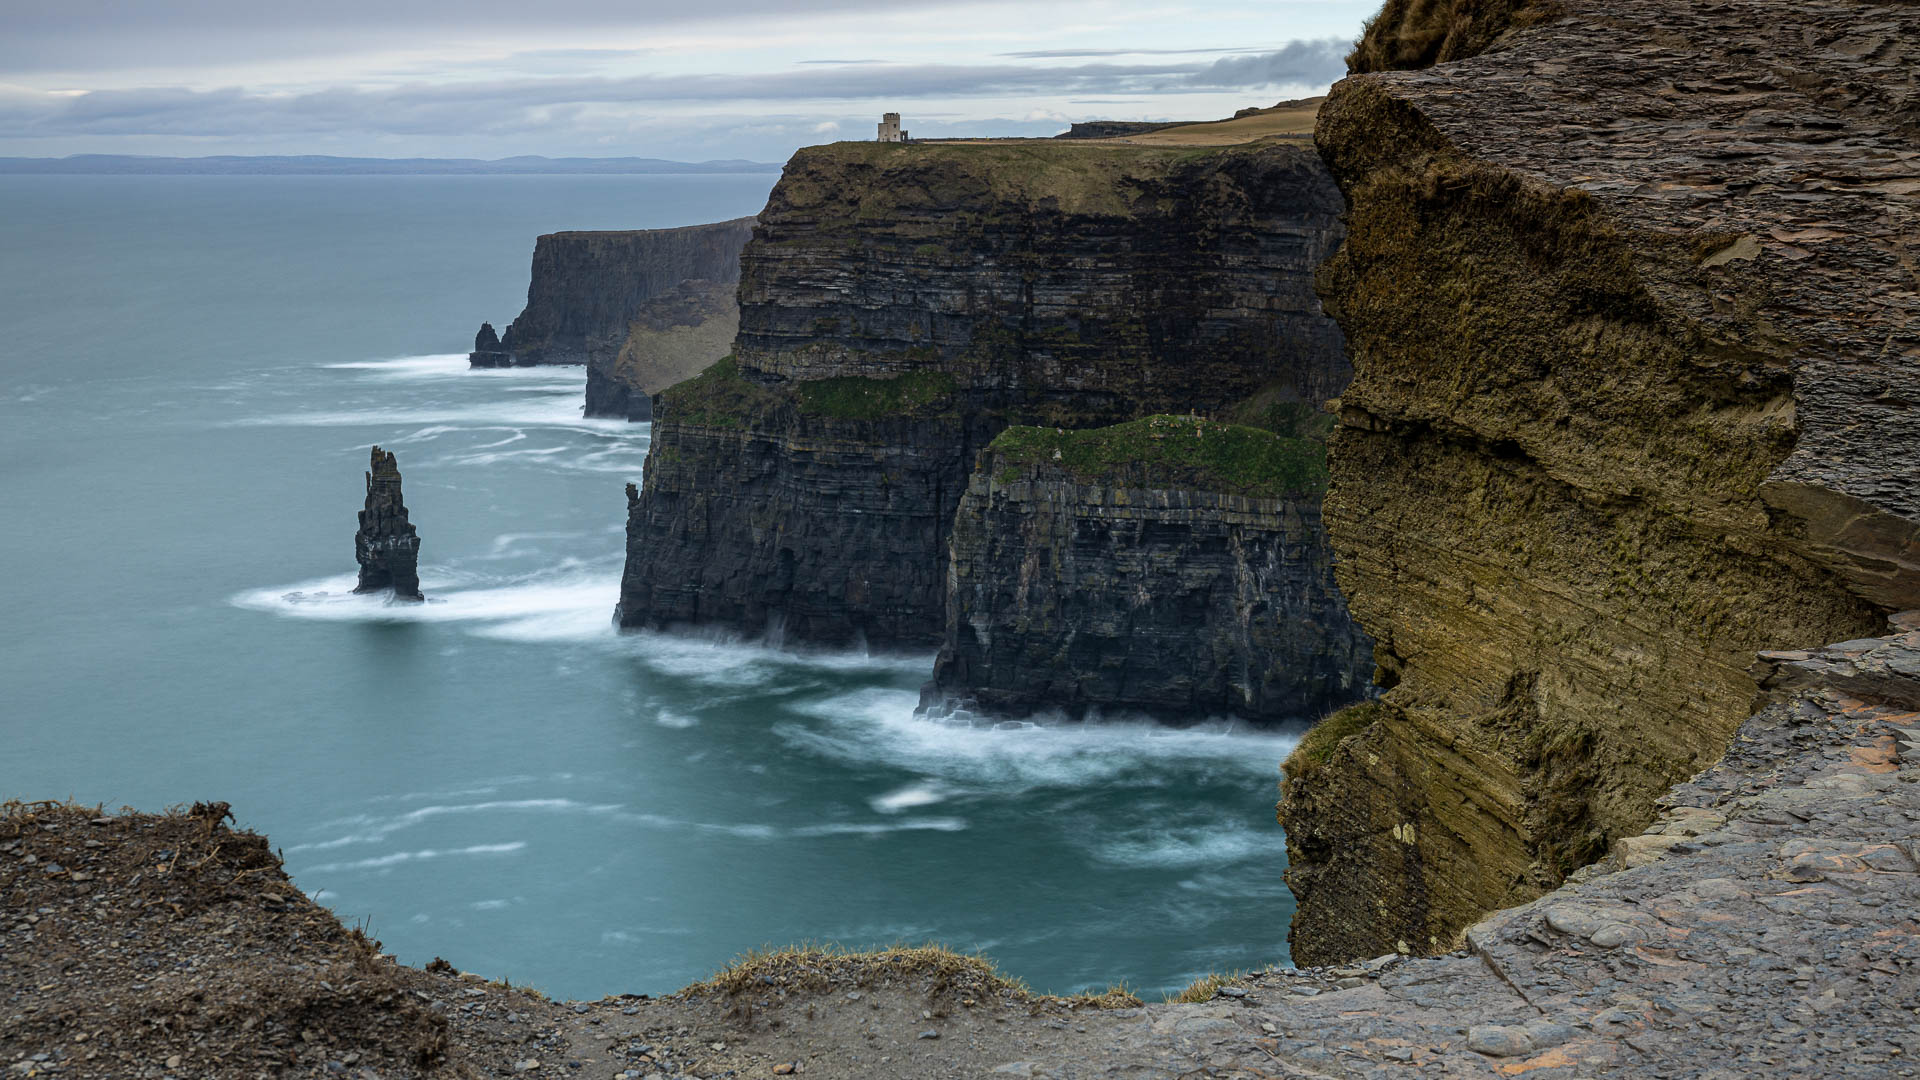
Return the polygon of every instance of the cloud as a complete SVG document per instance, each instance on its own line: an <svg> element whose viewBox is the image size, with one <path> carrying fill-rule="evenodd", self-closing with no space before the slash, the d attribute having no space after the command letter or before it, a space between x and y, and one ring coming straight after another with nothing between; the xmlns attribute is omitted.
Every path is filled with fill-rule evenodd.
<svg viewBox="0 0 1920 1080"><path fill-rule="evenodd" d="M1185 64L979 65L881 65L759 73L530 78L411 84L375 89L337 87L302 93L259 92L240 87L199 90L177 87L103 90L68 96L13 88L0 90L0 138L88 135L224 136L258 134L498 135L580 125L613 112L671 105L874 101L1052 95L1134 95L1326 85L1343 73L1344 40L1297 41L1271 53Z"/></svg>
<svg viewBox="0 0 1920 1080"><path fill-rule="evenodd" d="M911 11L945 6L952 0L805 0L714 0L693 6L677 0L427 0L328 0L324 3L254 0L7 0L0 16L0 71L20 72L204 66L385 48L402 41L455 41L520 32L548 36L807 15Z"/></svg>

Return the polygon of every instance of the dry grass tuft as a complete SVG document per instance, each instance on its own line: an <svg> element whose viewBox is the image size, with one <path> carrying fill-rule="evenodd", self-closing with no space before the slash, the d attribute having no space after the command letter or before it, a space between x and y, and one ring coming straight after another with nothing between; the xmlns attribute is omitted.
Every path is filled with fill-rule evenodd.
<svg viewBox="0 0 1920 1080"><path fill-rule="evenodd" d="M1025 985L1000 973L989 960L932 944L917 946L898 945L870 952L851 951L836 946L802 945L751 951L711 977L682 990L681 994L723 994L730 997L765 987L813 991L824 991L841 987L865 987L896 980L921 980L930 996L948 994L978 999L1006 996L1024 1000L1032 996Z"/></svg>
<svg viewBox="0 0 1920 1080"><path fill-rule="evenodd" d="M1552 0L1388 0L1382 10L1367 22L1362 37L1346 60L1351 73L1420 69L1439 63L1471 57L1489 49L1504 32L1542 22L1556 14Z"/></svg>
<svg viewBox="0 0 1920 1080"><path fill-rule="evenodd" d="M1211 973L1198 979L1183 990L1166 998L1168 1003L1198 1004L1210 1001L1214 998L1221 987L1234 984L1249 974L1243 970L1224 973Z"/></svg>

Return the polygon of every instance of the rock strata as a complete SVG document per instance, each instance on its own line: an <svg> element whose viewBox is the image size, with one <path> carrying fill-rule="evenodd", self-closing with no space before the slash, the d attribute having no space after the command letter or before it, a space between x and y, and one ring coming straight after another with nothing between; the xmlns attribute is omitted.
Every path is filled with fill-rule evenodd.
<svg viewBox="0 0 1920 1080"><path fill-rule="evenodd" d="M712 224L654 230L553 233L536 239L526 307L504 332L497 350L484 350L477 342L473 361L476 366L502 366L501 354L510 365L588 364L597 357L607 363L617 356L629 336L630 326L646 302L691 279L728 283L739 281L738 255L753 231L753 217Z"/></svg>
<svg viewBox="0 0 1920 1080"><path fill-rule="evenodd" d="M1375 645L1386 697L1344 738L1291 779L1283 809L1300 912L1292 941L1303 962L1447 947L1484 911L1528 900L1645 825L1661 792L1718 755L1751 708L1745 660L1758 649L1862 635L1884 611L1919 603L1920 454L1920 306L1910 240L1920 229L1912 42L1920 39L1920 8L1882 3L1577 1L1546 6L1550 19L1484 36L1492 50L1425 70L1356 75L1338 85L1321 112L1316 139L1350 203L1348 242L1322 272L1323 297L1346 333L1358 374L1342 397L1325 512L1342 589ZM1499 22L1518 5L1477 5ZM1448 5L1400 5L1409 16Z"/></svg>
<svg viewBox="0 0 1920 1080"><path fill-rule="evenodd" d="M371 464L366 476L366 496L355 538L355 552L360 571L355 593L390 591L396 599L417 601L423 600L416 566L420 541L403 501L402 482L395 455L374 445L371 452Z"/></svg>
<svg viewBox="0 0 1920 1080"><path fill-rule="evenodd" d="M1186 417L1162 416L1108 429L1056 434L1050 429L1010 428L981 456L956 513L948 575L946 635L922 707L983 709L1000 715L1059 709L1077 717L1094 710L1140 712L1181 722L1229 715L1268 722L1317 718L1364 695L1371 666L1370 645L1349 617L1333 582L1331 553L1320 520L1324 449L1311 441Z"/></svg>
<svg viewBox="0 0 1920 1080"><path fill-rule="evenodd" d="M619 618L625 626L708 625L820 644L927 648L942 637L948 532L978 452L1012 422L1097 427L1159 412L1222 412L1264 390L1277 399L1317 403L1337 393L1348 377L1338 333L1311 293L1311 271L1339 239L1338 198L1315 154L1287 145L1161 150L1047 141L1016 145L840 144L803 150L789 164L742 259L740 328L730 364L661 393L643 491L632 506Z"/></svg>

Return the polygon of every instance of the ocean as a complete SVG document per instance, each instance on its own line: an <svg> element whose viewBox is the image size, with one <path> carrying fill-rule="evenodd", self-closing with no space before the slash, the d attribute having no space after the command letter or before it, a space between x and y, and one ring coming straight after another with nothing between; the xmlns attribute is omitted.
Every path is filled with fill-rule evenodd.
<svg viewBox="0 0 1920 1080"><path fill-rule="evenodd" d="M534 236L554 230L669 227L756 213L773 175L678 176L0 176L0 603L0 798L65 799L150 810L198 800L230 801L241 824L269 834L299 886L412 964L435 958L564 997L671 992L752 948L812 940L854 947L933 941L985 953L1041 991L1068 992L1122 982L1149 996L1213 971L1284 963L1291 911L1274 783L1295 737L1215 720L1179 731L1115 717L1104 723L934 721L912 713L931 656L783 652L714 635L618 634L610 623L622 561L625 483L641 479L648 426L579 418L584 373L575 367L469 372L463 355L483 317L502 329L523 303ZM354 596L353 534L369 444L396 451L421 545L422 606Z"/></svg>

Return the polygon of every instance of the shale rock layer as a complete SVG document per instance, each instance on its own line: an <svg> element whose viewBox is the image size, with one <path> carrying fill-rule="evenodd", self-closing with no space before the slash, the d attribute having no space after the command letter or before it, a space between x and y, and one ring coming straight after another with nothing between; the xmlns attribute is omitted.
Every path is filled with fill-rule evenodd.
<svg viewBox="0 0 1920 1080"><path fill-rule="evenodd" d="M1358 375L1343 397L1326 512L1344 592L1374 641L1387 697L1293 760L1283 809L1300 907L1292 942L1301 962L1446 947L1483 911L1531 898L1648 821L1660 792L1716 757L1752 706L1744 659L1758 648L1856 635L1920 595L1914 543L1920 511L1920 309L1914 266L1920 168L1913 73L1920 9L1879 3L1564 3L1556 20L1512 33L1492 52L1427 70L1358 76L1339 84L1321 113L1317 140L1351 205L1348 242L1322 273L1323 297L1347 334Z"/></svg>
<svg viewBox="0 0 1920 1080"><path fill-rule="evenodd" d="M1002 715L1057 709L1079 716L1093 710L1142 712L1184 722L1225 715L1268 721L1317 717L1364 694L1371 663L1369 644L1351 621L1333 583L1331 554L1320 520L1318 470L1247 492L1218 475L1128 475L1154 459L1153 444L1219 441L1237 458L1250 443L1280 444L1278 435L1175 417L1155 417L1124 426L1141 434L1115 447L1125 458L1085 480L1051 453L1023 454L1007 437L1051 430L1012 429L981 457L955 517L948 582L946 636L923 705L984 709ZM1319 445L1290 439L1293 453L1322 454Z"/></svg>
<svg viewBox="0 0 1920 1080"><path fill-rule="evenodd" d="M803 150L789 164L742 259L740 330L730 365L662 393L643 490L632 506L620 618L624 626L708 624L823 643L925 648L941 638L947 534L977 452L1011 422L1092 427L1164 411L1220 412L1264 389L1275 398L1318 402L1339 391L1348 375L1337 329L1321 314L1309 280L1338 237L1338 196L1313 152L1287 144L1172 151L1040 141L1008 145L840 144Z"/></svg>

